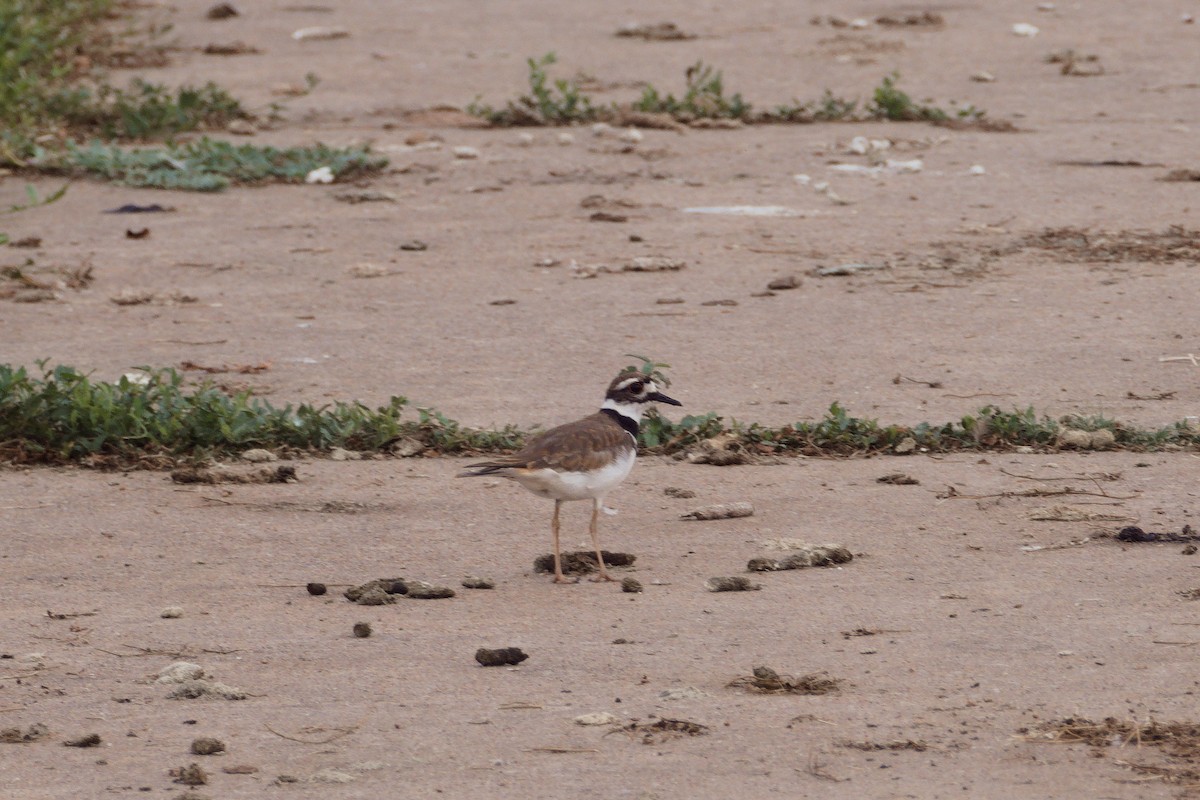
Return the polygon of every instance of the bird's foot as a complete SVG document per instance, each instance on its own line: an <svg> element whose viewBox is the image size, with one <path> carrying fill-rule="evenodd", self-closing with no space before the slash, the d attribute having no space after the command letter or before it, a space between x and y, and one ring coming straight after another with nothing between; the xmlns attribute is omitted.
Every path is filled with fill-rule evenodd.
<svg viewBox="0 0 1200 800"><path fill-rule="evenodd" d="M608 516L614 516L620 513L618 509L606 506L602 506L601 509L604 514Z"/></svg>
<svg viewBox="0 0 1200 800"><path fill-rule="evenodd" d="M590 581L595 582L614 582L618 581L606 572L601 572L596 576L590 578Z"/></svg>
<svg viewBox="0 0 1200 800"><path fill-rule="evenodd" d="M575 584L579 582L579 578L571 579L567 578L566 576L560 573L561 574L556 574L553 580L553 583L558 584Z"/></svg>

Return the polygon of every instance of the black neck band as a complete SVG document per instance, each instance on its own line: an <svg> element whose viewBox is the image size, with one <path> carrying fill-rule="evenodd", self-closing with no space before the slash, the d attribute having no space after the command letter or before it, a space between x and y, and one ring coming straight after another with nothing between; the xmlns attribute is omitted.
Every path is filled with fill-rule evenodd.
<svg viewBox="0 0 1200 800"><path fill-rule="evenodd" d="M600 412L607 415L612 418L627 432L636 440L638 435L639 427L638 422L611 408L602 408Z"/></svg>

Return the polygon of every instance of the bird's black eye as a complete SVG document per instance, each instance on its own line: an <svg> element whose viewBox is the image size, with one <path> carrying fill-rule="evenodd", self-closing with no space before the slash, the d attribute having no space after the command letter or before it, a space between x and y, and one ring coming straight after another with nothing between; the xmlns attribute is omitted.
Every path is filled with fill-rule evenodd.
<svg viewBox="0 0 1200 800"><path fill-rule="evenodd" d="M631 393L635 394L639 394L643 391L644 384L640 381L633 383L629 385L628 389Z"/></svg>

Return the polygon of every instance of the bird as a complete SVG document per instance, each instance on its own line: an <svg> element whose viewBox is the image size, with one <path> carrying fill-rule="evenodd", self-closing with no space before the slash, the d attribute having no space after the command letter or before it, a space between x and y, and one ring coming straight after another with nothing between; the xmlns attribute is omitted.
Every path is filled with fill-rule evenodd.
<svg viewBox="0 0 1200 800"><path fill-rule="evenodd" d="M555 500L552 525L555 584L568 582L562 571L560 548L560 508L567 501L593 500L589 531L598 566L596 581L615 581L605 569L597 532L598 515L608 494L628 476L636 460L638 430L645 404L654 402L682 406L680 402L664 394L653 377L637 370L624 370L610 382L600 409L596 413L545 431L529 441L520 451L499 459L468 465L457 477L499 476L515 481L535 495Z"/></svg>

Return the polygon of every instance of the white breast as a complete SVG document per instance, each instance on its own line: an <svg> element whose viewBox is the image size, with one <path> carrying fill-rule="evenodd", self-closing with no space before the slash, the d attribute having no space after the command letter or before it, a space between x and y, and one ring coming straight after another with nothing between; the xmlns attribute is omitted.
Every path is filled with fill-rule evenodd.
<svg viewBox="0 0 1200 800"><path fill-rule="evenodd" d="M571 472L561 473L548 468L511 476L525 488L540 496L561 500L580 500L604 497L624 480L631 471L636 459L636 452L632 448L605 467L592 472Z"/></svg>

